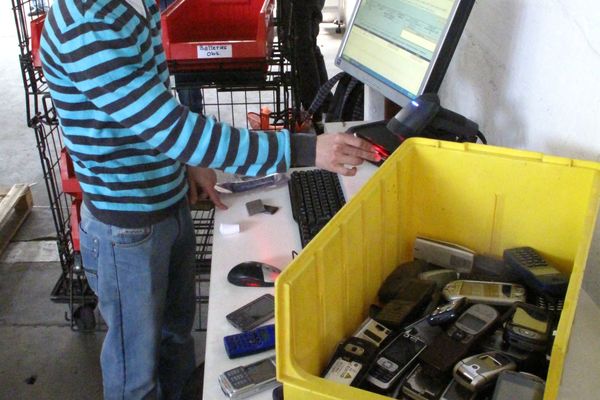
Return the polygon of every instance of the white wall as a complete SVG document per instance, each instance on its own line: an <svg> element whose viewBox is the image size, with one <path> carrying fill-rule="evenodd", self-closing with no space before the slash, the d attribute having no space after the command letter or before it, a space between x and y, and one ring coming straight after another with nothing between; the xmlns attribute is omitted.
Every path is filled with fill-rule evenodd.
<svg viewBox="0 0 600 400"><path fill-rule="evenodd" d="M477 0L440 90L442 105L477 121L491 144L524 149L568 157L600 161L600 2L596 0Z"/></svg>

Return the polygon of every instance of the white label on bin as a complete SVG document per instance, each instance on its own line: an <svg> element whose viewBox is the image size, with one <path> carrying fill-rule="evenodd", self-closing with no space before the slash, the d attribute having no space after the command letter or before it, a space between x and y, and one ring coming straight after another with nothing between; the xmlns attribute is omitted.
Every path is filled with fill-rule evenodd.
<svg viewBox="0 0 600 400"><path fill-rule="evenodd" d="M352 361L348 361L338 358L334 363L325 376L325 379L332 380L341 384L350 385L354 379L358 374L362 368L362 364Z"/></svg>
<svg viewBox="0 0 600 400"><path fill-rule="evenodd" d="M221 44L223 45L197 45L197 55L199 59L220 58L232 58L232 45Z"/></svg>

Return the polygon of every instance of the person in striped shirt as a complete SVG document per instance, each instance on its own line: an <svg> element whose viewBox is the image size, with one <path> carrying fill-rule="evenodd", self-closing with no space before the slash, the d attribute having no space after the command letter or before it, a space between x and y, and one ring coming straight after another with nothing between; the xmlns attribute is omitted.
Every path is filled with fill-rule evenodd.
<svg viewBox="0 0 600 400"><path fill-rule="evenodd" d="M291 166L312 165L345 175L353 175L364 159L377 161L377 156L370 144L350 135L340 133L316 137L304 134L252 132L217 122L214 118L191 112L175 100L169 89L169 74L161 41L159 10L154 0L55 0L47 15L40 48L43 70L59 120L65 145L72 159L83 193L80 229L83 264L88 282L98 297L100 311L108 326L101 355L105 399L179 398L187 378L195 368L194 347L191 331L194 318L194 278L195 238L185 194L194 199L199 189L208 195L219 208L225 208L214 188L216 169L243 175L260 175L286 171Z"/></svg>

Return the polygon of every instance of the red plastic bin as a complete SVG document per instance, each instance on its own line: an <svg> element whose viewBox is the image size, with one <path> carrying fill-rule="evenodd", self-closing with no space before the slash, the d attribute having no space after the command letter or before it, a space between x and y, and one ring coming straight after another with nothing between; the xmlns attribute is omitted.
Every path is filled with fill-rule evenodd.
<svg viewBox="0 0 600 400"><path fill-rule="evenodd" d="M74 169L71 157L70 157L65 148L61 149L61 154L59 162L60 174L63 192L73 196L79 199L83 198L82 197L82 191L79 183L75 175Z"/></svg>
<svg viewBox="0 0 600 400"><path fill-rule="evenodd" d="M71 204L70 222L71 230L71 235L73 243L73 251L80 251L80 237L79 226L81 218L80 213L82 200L76 197Z"/></svg>
<svg viewBox="0 0 600 400"><path fill-rule="evenodd" d="M222 70L267 70L267 58L271 50L275 32L273 20L275 0L178 0L162 11L161 20L163 45L171 71Z"/></svg>
<svg viewBox="0 0 600 400"><path fill-rule="evenodd" d="M40 45L41 35L46 17L46 14L43 14L35 18L30 21L30 29L31 51L33 62L34 67L41 68L41 62L39 53L39 49Z"/></svg>

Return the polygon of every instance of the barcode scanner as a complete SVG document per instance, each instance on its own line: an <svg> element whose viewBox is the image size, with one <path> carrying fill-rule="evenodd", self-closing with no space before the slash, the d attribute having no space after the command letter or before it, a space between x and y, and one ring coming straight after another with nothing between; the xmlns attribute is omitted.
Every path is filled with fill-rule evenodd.
<svg viewBox="0 0 600 400"><path fill-rule="evenodd" d="M417 136L434 138L444 140L462 142L474 142L479 138L484 143L486 143L485 137L479 132L478 124L459 114L444 108L440 104L440 100L438 95L434 93L426 93L413 100L401 110L387 123L386 128L391 132L403 140L408 138Z"/></svg>
<svg viewBox="0 0 600 400"><path fill-rule="evenodd" d="M418 136L432 121L441 108L439 97L434 93L426 93L413 100L406 106L399 111L394 117L390 119L386 126L388 130L403 139Z"/></svg>

